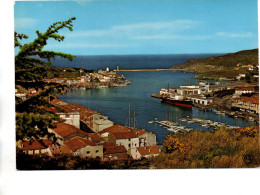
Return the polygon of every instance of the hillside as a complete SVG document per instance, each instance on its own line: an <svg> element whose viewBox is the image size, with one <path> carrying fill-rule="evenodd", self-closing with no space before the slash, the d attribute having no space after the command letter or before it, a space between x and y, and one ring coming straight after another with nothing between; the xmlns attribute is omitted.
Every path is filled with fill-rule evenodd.
<svg viewBox="0 0 260 195"><path fill-rule="evenodd" d="M202 59L192 59L181 65L175 65L171 68L174 69L185 69L185 72L189 72L200 73L198 77L207 77L209 78L220 77L232 79L233 78L240 73L244 73L248 72L244 69L242 68L236 69L237 65L240 65L240 67L244 65L253 65L255 68L257 64L258 66L258 49L253 49L251 50L247 50L241 51L234 53L230 53L225 55L213 57L210 57Z"/></svg>

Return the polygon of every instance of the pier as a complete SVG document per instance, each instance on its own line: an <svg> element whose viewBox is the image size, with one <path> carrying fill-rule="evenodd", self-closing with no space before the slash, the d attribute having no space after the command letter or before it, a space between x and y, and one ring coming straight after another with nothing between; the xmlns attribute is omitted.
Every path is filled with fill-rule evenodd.
<svg viewBox="0 0 260 195"><path fill-rule="evenodd" d="M184 71L187 69L117 69L113 71L120 72L130 72L145 71Z"/></svg>

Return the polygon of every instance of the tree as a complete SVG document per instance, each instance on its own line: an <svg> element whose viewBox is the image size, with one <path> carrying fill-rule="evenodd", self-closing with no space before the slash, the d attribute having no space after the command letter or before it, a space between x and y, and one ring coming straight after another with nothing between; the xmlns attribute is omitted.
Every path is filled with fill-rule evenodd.
<svg viewBox="0 0 260 195"><path fill-rule="evenodd" d="M63 41L65 37L61 35L57 34L60 29L67 28L71 31L73 31L73 26L72 22L77 18L73 17L66 21L62 21L56 22L49 26L46 32L42 33L37 30L36 29L36 33L38 37L31 42L23 45L20 42L20 40L29 38L28 37L28 36L24 34L20 34L16 32L14 34L14 42L15 47L19 47L20 51L18 53L15 57L15 63L16 71L18 71L19 72L18 77L22 75L22 76L26 78L26 71L30 74L28 70L29 69L35 68L36 65L46 65L46 63L41 59L45 59L48 60L48 64L50 64L50 60L53 59L58 56L59 57L65 58L69 60L74 60L72 59L76 57L70 54L59 52L44 50L43 49L46 44L47 46L47 41L50 37L58 41ZM34 78L31 74L31 76L27 77L31 79ZM35 57L39 57L40 58L35 58Z"/></svg>
<svg viewBox="0 0 260 195"><path fill-rule="evenodd" d="M55 59L56 55L57 56L71 60L75 57L70 54L60 52L50 51L43 50L44 46L47 45L47 41L50 37L58 41L63 41L65 37L57 34L59 30L63 28L68 28L71 32L73 26L71 22L77 18L73 17L68 20L61 22L55 22L43 33L36 31L38 37L31 42L27 44L21 45L20 40L29 38L24 34L14 33L14 39L15 47L19 47L20 51L15 57L16 76L19 76L16 80L20 78L27 78L23 80L35 80L35 78L40 79L42 75L46 75L46 71L48 67L42 59L47 59L50 65L50 59ZM32 139L38 139L45 136L54 136L48 132L48 128L52 128L55 127L56 123L62 121L57 115L49 113L45 111L40 111L39 106L48 106L44 98L48 96L53 88L48 88L37 95L24 102L18 101L17 100L16 111L21 112L16 114L16 140ZM38 56L40 58L34 58Z"/></svg>
<svg viewBox="0 0 260 195"><path fill-rule="evenodd" d="M20 113L16 115L16 140L35 139L39 139L46 136L51 137L55 139L54 134L48 132L48 128L52 128L56 127L56 121L60 121L59 116L53 114L47 113L43 114L27 113Z"/></svg>
<svg viewBox="0 0 260 195"><path fill-rule="evenodd" d="M177 150L183 153L185 152L185 149L184 144L181 143L178 138L175 134L173 136L172 134L167 136L166 137L163 144L164 147L166 152L168 153L172 153L172 152Z"/></svg>

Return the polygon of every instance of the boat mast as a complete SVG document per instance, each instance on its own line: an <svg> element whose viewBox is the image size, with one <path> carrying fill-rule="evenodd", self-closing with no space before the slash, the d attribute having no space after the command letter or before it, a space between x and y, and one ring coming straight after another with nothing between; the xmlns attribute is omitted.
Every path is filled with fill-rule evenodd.
<svg viewBox="0 0 260 195"><path fill-rule="evenodd" d="M129 112L128 113L129 117L128 115L129 119L128 118L129 121L129 128L131 125L131 117L130 104L130 100L129 103Z"/></svg>
<svg viewBox="0 0 260 195"><path fill-rule="evenodd" d="M135 129L135 108L134 106L133 117L133 126Z"/></svg>

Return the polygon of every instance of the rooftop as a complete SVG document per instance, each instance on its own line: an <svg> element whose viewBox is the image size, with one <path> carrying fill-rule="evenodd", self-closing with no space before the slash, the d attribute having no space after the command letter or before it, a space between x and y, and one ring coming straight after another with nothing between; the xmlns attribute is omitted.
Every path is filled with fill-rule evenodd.
<svg viewBox="0 0 260 195"><path fill-rule="evenodd" d="M70 140L65 142L65 146L66 145L74 152L84 147L89 146L93 146L97 145L93 142L87 139L78 137L76 137Z"/></svg>
<svg viewBox="0 0 260 195"><path fill-rule="evenodd" d="M52 131L54 131L62 137L64 138L72 134L77 132L78 133L84 134L86 135L88 134L83 131L79 129L72 125L65 123L57 123L57 127L52 129L54 130Z"/></svg>
<svg viewBox="0 0 260 195"><path fill-rule="evenodd" d="M158 145L153 145L155 146L148 146L138 147L136 148L139 152L141 155L147 155L154 154L158 154L160 153L160 149Z"/></svg>
<svg viewBox="0 0 260 195"><path fill-rule="evenodd" d="M25 150L30 150L43 149L47 148L53 144L53 142L49 140L34 140L32 141L26 141L22 142L22 149Z"/></svg>

